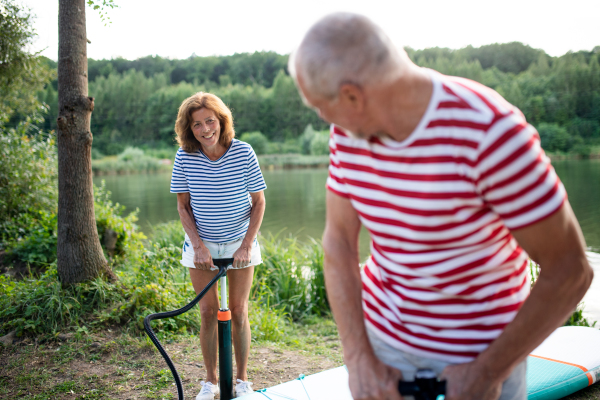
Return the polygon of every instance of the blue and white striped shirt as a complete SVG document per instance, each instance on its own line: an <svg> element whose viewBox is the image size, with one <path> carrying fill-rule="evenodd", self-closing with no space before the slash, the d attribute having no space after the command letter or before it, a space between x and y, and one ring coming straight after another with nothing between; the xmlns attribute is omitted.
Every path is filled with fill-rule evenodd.
<svg viewBox="0 0 600 400"><path fill-rule="evenodd" d="M232 241L243 237L248 229L252 204L249 193L265 190L266 186L255 154L250 144L233 139L229 148L222 157L215 161L211 161L199 150L194 153L188 153L180 148L176 155L173 169L170 189L171 193L190 193L192 210L195 218L197 230L201 239L220 243Z"/></svg>

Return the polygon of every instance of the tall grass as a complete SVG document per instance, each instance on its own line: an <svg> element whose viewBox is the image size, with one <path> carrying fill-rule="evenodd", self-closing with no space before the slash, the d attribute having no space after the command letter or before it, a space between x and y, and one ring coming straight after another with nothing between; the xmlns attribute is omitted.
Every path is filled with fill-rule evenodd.
<svg viewBox="0 0 600 400"><path fill-rule="evenodd" d="M323 252L320 243L312 238L309 243L301 243L294 237L290 236L283 238L275 236L260 237L263 263L255 268L252 297L271 307L282 307L289 316L296 321L312 315L328 315L330 311L325 289L323 269Z"/></svg>

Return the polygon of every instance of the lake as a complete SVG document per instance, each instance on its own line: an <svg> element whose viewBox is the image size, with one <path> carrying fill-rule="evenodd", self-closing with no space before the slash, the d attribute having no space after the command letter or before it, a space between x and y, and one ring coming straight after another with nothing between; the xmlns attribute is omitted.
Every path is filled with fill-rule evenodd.
<svg viewBox="0 0 600 400"><path fill-rule="evenodd" d="M325 217L325 183L327 176L327 169L299 169L289 170L262 171L268 188L265 192L267 206L261 230L263 234L293 234L303 238L311 237L320 238L324 229ZM132 210L139 208L139 223L142 230L149 233L152 225L179 219L176 207L176 195L169 193L170 173L153 174L118 175L94 177L94 183L98 185L104 180L108 190L112 192L112 199ZM567 189L569 200L580 224L588 246L593 251L600 252L600 160L566 160L553 162L556 171ZM586 303L586 314L600 321L600 278L597 278L585 299ZM362 230L360 241L361 260L365 258L369 251L369 241L367 232ZM596 275L600 277L600 258L592 254Z"/></svg>

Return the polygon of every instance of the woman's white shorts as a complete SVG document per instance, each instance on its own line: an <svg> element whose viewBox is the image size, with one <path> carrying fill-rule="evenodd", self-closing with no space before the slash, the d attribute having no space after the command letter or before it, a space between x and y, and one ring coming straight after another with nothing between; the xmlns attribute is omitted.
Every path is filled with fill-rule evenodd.
<svg viewBox="0 0 600 400"><path fill-rule="evenodd" d="M213 259L228 258L232 258L234 253L242 245L243 237L234 241L223 243L210 242L203 240L204 245L207 247ZM186 233L182 251L182 255L181 264L186 267L191 268L196 268L193 261L194 259L194 251L189 238ZM250 264L241 268L257 265L262 263L262 259L259 245L257 240L255 237L251 251L251 259ZM231 265L228 269L234 269ZM217 270L217 268L211 268L211 270Z"/></svg>

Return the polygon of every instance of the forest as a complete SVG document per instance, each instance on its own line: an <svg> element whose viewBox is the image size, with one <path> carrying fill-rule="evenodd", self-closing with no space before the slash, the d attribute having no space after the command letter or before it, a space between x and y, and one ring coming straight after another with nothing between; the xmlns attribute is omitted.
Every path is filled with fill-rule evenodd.
<svg viewBox="0 0 600 400"><path fill-rule="evenodd" d="M108 60L89 60L89 92L96 104L92 117L93 147L104 155L119 154L129 145L148 149L174 146L174 122L179 105L184 98L198 91L208 91L220 96L233 110L237 135L249 132L260 132L273 142L295 141L310 123L316 130L326 129L327 125L311 110L304 106L286 69L288 56L270 52L256 52L222 56L200 57L195 55L180 60L149 56L134 60L120 58ZM546 152L587 156L600 150L600 45L589 51L570 52L559 57L551 57L541 50L516 42L458 49L432 48L417 50L406 48L411 59L419 65L447 74L472 79L496 90L510 102L518 107L539 131ZM57 113L57 83L55 79L39 93L39 99L46 104L44 130L53 130ZM44 67L51 72L56 69L56 62L43 58ZM20 117L16 114L11 121L14 125Z"/></svg>

